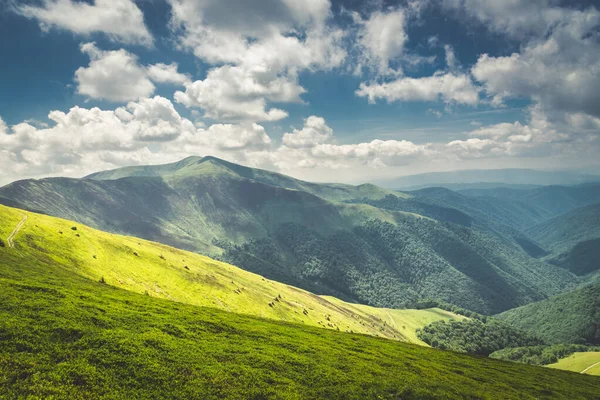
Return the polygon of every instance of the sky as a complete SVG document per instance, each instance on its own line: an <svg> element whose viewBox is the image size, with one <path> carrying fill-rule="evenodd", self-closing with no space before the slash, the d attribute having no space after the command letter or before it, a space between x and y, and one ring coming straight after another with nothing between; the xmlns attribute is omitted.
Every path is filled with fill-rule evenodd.
<svg viewBox="0 0 600 400"><path fill-rule="evenodd" d="M273 170L308 180L358 183L432 171L502 168L577 169L600 172L600 9L591 1L517 0L415 0L399 1L317 0L0 0L0 185L19 179L53 176L80 177L96 171L131 165L169 163L190 156L215 156L240 164Z"/></svg>

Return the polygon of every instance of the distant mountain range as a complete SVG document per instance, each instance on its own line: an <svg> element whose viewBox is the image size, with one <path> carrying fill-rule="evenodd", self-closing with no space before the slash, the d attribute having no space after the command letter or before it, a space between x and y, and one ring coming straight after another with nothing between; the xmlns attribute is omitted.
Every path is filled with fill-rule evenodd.
<svg viewBox="0 0 600 400"><path fill-rule="evenodd" d="M576 171L546 171L530 169L491 169L487 170L463 170L443 172L436 172L413 175L375 182L382 187L401 190L417 190L422 188L439 186L455 190L466 189L486 189L500 187L515 189L530 189L537 186L552 185L572 185L590 182L600 182L600 172L596 174L585 173Z"/></svg>
<svg viewBox="0 0 600 400"><path fill-rule="evenodd" d="M487 314L496 313L561 293L585 280L567 269L538 260L550 252L522 231L549 218L557 209L565 210L578 205L561 196L558 206L538 208L521 199L461 194L444 189L430 189L412 193L396 192L369 185L315 184L267 171L244 167L211 157L191 157L176 163L159 166L132 167L97 173L82 179L55 178L19 181L0 188L0 202L72 220L112 232L136 236L219 257L249 271L322 294L334 295L343 299L383 307L407 307L426 299L436 299Z"/></svg>

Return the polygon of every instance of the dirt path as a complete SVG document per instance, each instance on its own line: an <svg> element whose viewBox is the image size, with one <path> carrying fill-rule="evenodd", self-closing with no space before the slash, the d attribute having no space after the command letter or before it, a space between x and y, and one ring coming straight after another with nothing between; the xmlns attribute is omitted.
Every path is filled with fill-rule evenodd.
<svg viewBox="0 0 600 400"><path fill-rule="evenodd" d="M590 369L596 366L596 365L600 364L600 362L597 362L589 366L582 371L581 370L581 374L583 374L589 370Z"/></svg>
<svg viewBox="0 0 600 400"><path fill-rule="evenodd" d="M14 248L14 242L13 240L14 238L25 223L27 219L28 218L26 214L24 214L22 219L17 225L13 231L10 235L7 240L8 246L10 248Z"/></svg>

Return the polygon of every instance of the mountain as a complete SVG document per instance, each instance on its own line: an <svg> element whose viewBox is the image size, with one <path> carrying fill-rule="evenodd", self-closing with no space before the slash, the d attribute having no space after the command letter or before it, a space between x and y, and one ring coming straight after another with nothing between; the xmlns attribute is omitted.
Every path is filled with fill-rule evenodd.
<svg viewBox="0 0 600 400"><path fill-rule="evenodd" d="M133 238L127 238L96 231L76 223L26 212L0 207L1 218L0 271L0 376L3 398L190 398L213 399L321 398L334 399L397 398L408 399L439 398L519 399L524 398L591 399L600 391L598 378L437 350L391 340L240 314L186 303L211 297L249 299L262 295L254 290L261 284L264 298L277 303L273 308L265 304L265 313L281 309L293 291L290 287L278 302L271 298L283 285L260 280L253 285L249 274L203 257ZM188 293L196 284L205 288L180 301L167 300L177 292L171 289L187 280L189 285L181 293ZM244 300L232 301L226 305L244 312ZM314 296L313 306L330 301ZM300 310L304 304L288 304ZM311 301L309 296L295 300Z"/></svg>
<svg viewBox="0 0 600 400"><path fill-rule="evenodd" d="M540 337L549 343L563 343L600 344L600 285L596 284L577 289L546 300L507 311L496 316L498 318L510 324Z"/></svg>
<svg viewBox="0 0 600 400"><path fill-rule="evenodd" d="M512 185L553 185L576 184L600 181L600 174L592 174L575 171L544 171L529 169L491 169L487 170L464 170L441 172L434 172L401 177L386 181L378 182L380 186L392 189L414 190L429 187L447 187L454 190L467 185L474 185L479 188L489 187L493 184L497 187L504 187Z"/></svg>
<svg viewBox="0 0 600 400"><path fill-rule="evenodd" d="M523 235L503 225L486 226L484 219L476 219L477 224L469 225L471 217L444 202L438 205L409 193L396 193L370 185L357 186L309 183L267 171L248 168L210 157L198 158L192 157L173 164L150 167L135 167L95 174L85 179L56 178L15 182L0 189L0 202L4 199L25 208L76 221L102 230L135 236L219 257L248 271L314 292L379 307L407 308L429 297L487 314L495 313L560 293L574 286L579 280L565 269L546 264L535 259L540 250ZM388 209L378 204L364 204L390 198L407 208Z"/></svg>

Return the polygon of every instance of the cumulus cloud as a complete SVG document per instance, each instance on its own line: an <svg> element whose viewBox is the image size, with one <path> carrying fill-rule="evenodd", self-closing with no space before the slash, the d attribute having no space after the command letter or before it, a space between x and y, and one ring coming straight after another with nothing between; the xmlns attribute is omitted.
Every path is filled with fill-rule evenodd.
<svg viewBox="0 0 600 400"><path fill-rule="evenodd" d="M151 80L157 83L169 83L184 86L192 82L188 75L178 72L178 64L176 63L167 64L161 63L148 66L147 70L148 76Z"/></svg>
<svg viewBox="0 0 600 400"><path fill-rule="evenodd" d="M287 117L287 112L276 108L266 109L267 100L285 102L301 102L300 94L304 93L304 89L298 85L295 77L277 76L264 71L267 76L265 80L260 80L260 66L249 70L243 67L226 65L209 71L206 78L187 84L185 92L179 91L175 93L175 100L189 108L196 107L203 109L206 117L221 120L275 121Z"/></svg>
<svg viewBox="0 0 600 400"><path fill-rule="evenodd" d="M298 73L305 70L326 70L340 66L347 54L341 45L344 33L340 29L328 27L325 22L330 16L330 4L328 0L315 0L301 5L290 0L201 2L189 0L170 0L173 9L171 25L178 36L181 47L192 51L197 57L214 66L204 79L186 85L186 90L176 93L175 99L184 105L202 109L209 118L230 121L273 121L287 117L287 112L269 106L269 102L289 103L302 101L300 97L306 90L298 83Z"/></svg>
<svg viewBox="0 0 600 400"><path fill-rule="evenodd" d="M97 48L94 43L81 44L81 51L89 55L91 60L88 67L80 67L75 73L78 93L93 98L121 102L132 100L151 95L154 91L155 87L148 77L145 69L139 65L137 57L123 49L114 51L103 51Z"/></svg>
<svg viewBox="0 0 600 400"><path fill-rule="evenodd" d="M377 99L384 99L389 102L400 101L434 101L441 100L447 103L455 103L472 105L476 105L479 100L479 90L473 83L470 77L464 74L444 73L436 73L435 75L427 77L417 78L403 77L390 82L380 83L362 83L356 93L359 97L368 97L370 103L375 103Z"/></svg>
<svg viewBox="0 0 600 400"><path fill-rule="evenodd" d="M317 144L325 142L331 138L334 131L328 126L323 118L314 116L311 116L305 120L304 127L301 129L294 129L292 133L284 133L282 141L284 145L290 148L306 148L313 147Z"/></svg>
<svg viewBox="0 0 600 400"><path fill-rule="evenodd" d="M17 7L15 11L28 18L38 20L42 29L47 31L52 28L64 29L80 35L89 35L93 33L102 33L107 35L111 40L128 44L141 44L147 46L152 45L153 39L145 24L142 12L132 0L96 0L91 4L85 2L70 0L42 0L40 5L25 4Z"/></svg>
<svg viewBox="0 0 600 400"><path fill-rule="evenodd" d="M405 165L419 157L426 157L435 153L431 144L420 145L404 140L374 140L370 142L347 144L336 144L332 129L328 126L323 118L315 116L311 116L304 121L303 129L296 129L291 133L285 133L282 140L282 146L275 152L277 165L285 169L298 168L347 168L353 165L365 165L376 168Z"/></svg>
<svg viewBox="0 0 600 400"><path fill-rule="evenodd" d="M94 99L101 99L116 102L123 102L139 99L153 94L155 90L154 82L185 86L191 84L190 76L178 72L178 63L167 64L159 63L145 67L139 64L137 56L123 49L112 51L103 51L96 47L95 43L85 43L80 46L81 51L89 56L91 61L87 67L80 67L75 73L75 79L78 93Z"/></svg>
<svg viewBox="0 0 600 400"><path fill-rule="evenodd" d="M600 12L594 7L574 8L543 0L519 0L500 2L489 0L482 1L468 0L443 0L445 6L460 10L494 31L522 41L520 52L507 56L481 55L471 71L476 80L483 84L494 105L502 105L505 99L516 98L530 99L535 104L539 104L546 112L577 113L600 116L600 94L594 89L600 85L600 43L597 38L600 25Z"/></svg>
<svg viewBox="0 0 600 400"><path fill-rule="evenodd" d="M513 123L500 123L481 127L467 133L468 139L452 141L446 145L447 151L464 159L507 156L516 157L538 157L562 154L579 154L583 158L588 157L593 148L589 148L589 144L597 141L597 129L586 132L585 128L589 126L590 119L580 114L553 116L546 114L541 106L537 105L531 107L528 121L525 125L517 121Z"/></svg>
<svg viewBox="0 0 600 400"><path fill-rule="evenodd" d="M406 18L404 9L391 9L384 11L374 11L367 19L363 19L357 12L353 13L353 18L355 22L359 27L357 35L357 40L362 56L360 62L362 66L368 67L382 75L402 73L390 67L390 62L395 60L403 54L405 45L409 38L405 32Z"/></svg>
<svg viewBox="0 0 600 400"><path fill-rule="evenodd" d="M551 5L553 2L546 0L512 0L508 1L486 0L441 0L441 4L448 9L454 9L462 12L496 32L506 34L514 38L522 39L531 35L542 36L558 23L564 20L571 10Z"/></svg>

